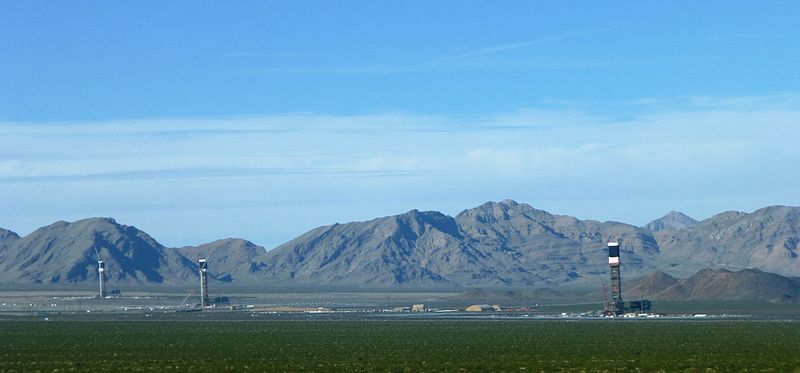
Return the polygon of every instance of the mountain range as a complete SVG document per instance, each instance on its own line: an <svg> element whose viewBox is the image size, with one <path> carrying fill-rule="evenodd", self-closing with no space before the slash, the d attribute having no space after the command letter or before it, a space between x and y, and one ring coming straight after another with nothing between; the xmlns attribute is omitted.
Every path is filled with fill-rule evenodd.
<svg viewBox="0 0 800 373"><path fill-rule="evenodd" d="M613 240L621 243L624 278L635 278L659 271L678 277L689 277L706 268L731 270L754 269L790 277L800 276L800 207L770 206L751 212L724 212L699 222L679 212L672 212L641 227L618 222L602 222L552 214L512 200L487 203L464 211L453 217L438 212L413 210L402 214L365 221L317 227L269 251L244 239L229 238L198 246L168 248L135 227L123 225L109 218L91 218L69 223L61 221L39 229L24 237L0 228L0 284L79 284L97 281L96 262L98 256L106 262L108 283L112 285L183 285L197 281L197 258L208 257L212 282L240 285L301 286L345 286L365 288L507 288L573 286L597 287L608 274L606 243Z"/></svg>

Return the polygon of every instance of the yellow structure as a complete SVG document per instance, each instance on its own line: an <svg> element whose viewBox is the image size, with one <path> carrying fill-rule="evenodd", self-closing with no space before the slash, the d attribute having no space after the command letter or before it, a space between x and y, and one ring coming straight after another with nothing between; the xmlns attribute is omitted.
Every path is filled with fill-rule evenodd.
<svg viewBox="0 0 800 373"><path fill-rule="evenodd" d="M492 311L494 310L493 306L486 304L481 304L479 305L472 305L466 308L467 313L468 312L481 312Z"/></svg>

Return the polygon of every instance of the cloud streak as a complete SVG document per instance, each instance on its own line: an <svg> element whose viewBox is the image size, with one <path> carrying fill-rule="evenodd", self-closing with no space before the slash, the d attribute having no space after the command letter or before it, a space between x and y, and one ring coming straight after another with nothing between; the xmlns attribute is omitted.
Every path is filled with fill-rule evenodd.
<svg viewBox="0 0 800 373"><path fill-rule="evenodd" d="M507 43L465 50L455 53L449 53L419 61L409 61L404 63L352 65L312 65L272 66L254 69L229 70L227 74L309 74L382 75L436 71L467 71L479 69L499 69L508 68L528 70L569 69L579 69L620 65L620 61L606 61L578 62L561 58L542 58L538 56L534 59L524 56L505 56L515 51L521 51L532 47L554 43L561 41L584 37L610 30L608 28L549 35L527 41ZM495 57L489 61L485 57Z"/></svg>
<svg viewBox="0 0 800 373"><path fill-rule="evenodd" d="M74 215L148 216L153 219L192 219L190 211L219 211L233 220L220 228L219 237L236 233L270 246L316 225L401 212L411 208L440 209L453 214L450 206L466 207L488 200L514 198L561 212L592 218L647 222L630 207L621 209L623 216L602 216L608 205L650 206L645 213L651 218L671 209L683 209L697 216L733 208L754 208L773 203L800 204L795 190L785 187L800 183L797 173L800 103L793 94L769 97L649 99L636 101L634 111L605 115L607 105L569 104L475 117L397 113L340 116L300 113L214 118L186 118L64 123L26 123L0 122L0 196L0 227L32 229L14 219L55 220ZM277 214L274 206L298 206L282 218L294 223L268 221L255 227L242 223ZM237 221L244 225L241 231L222 232ZM686 203L705 197L704 206ZM164 229L168 240L181 240ZM619 109L632 104L615 103Z"/></svg>
<svg viewBox="0 0 800 373"><path fill-rule="evenodd" d="M577 38L594 34L608 30L609 29L581 31L550 35L528 41L503 44L476 49L469 51L451 55L446 55L434 61L450 61L473 57L496 54L524 48L566 40Z"/></svg>
<svg viewBox="0 0 800 373"><path fill-rule="evenodd" d="M168 175L291 175L352 174L370 177L371 173L444 172L471 167L479 159L521 172L548 171L553 167L615 157L629 165L644 164L666 167L689 160L682 155L709 156L717 147L727 158L736 159L743 152L775 151L789 145L786 136L798 133L794 124L800 105L792 108L793 98L788 96L783 104L762 108L759 104L766 98L710 99L688 99L692 104L681 110L660 108L625 120L619 120L575 109L529 109L483 117L454 117L390 113L373 115L333 116L305 114L286 114L230 118L164 119L75 123L1 123L0 180L21 182L46 179L138 175L156 178ZM492 172L481 167L478 172Z"/></svg>

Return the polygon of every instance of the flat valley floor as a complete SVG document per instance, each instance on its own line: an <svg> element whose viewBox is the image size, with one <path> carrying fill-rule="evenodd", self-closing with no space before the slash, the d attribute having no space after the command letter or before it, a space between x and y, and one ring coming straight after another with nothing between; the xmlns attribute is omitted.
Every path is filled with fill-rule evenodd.
<svg viewBox="0 0 800 373"><path fill-rule="evenodd" d="M307 319L253 318L203 320L201 312L176 319L134 317L129 319L84 316L50 319L22 317L0 320L0 372L123 371L366 371L773 371L800 372L800 321L711 320L487 320Z"/></svg>

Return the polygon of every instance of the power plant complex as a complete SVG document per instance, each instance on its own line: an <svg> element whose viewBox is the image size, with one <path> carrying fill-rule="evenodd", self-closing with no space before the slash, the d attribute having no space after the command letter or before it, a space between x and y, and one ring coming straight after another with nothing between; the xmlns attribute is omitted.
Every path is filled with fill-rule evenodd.
<svg viewBox="0 0 800 373"><path fill-rule="evenodd" d="M613 241L607 243L608 249L608 259L610 274L610 299L605 302L604 307L604 314L607 316L620 316L626 313L637 312L650 312L653 303L649 300L632 301L625 303L622 297L622 286L620 266L621 266L620 253L620 246L619 242Z"/></svg>
<svg viewBox="0 0 800 373"><path fill-rule="evenodd" d="M616 317L625 315L647 313L652 310L652 302L646 299L624 302L622 293L621 258L620 242L612 241L607 243L610 284L610 288L606 287L604 282L604 294L605 298L603 310L603 315L610 317ZM198 271L200 279L200 309L207 308L213 308L220 305L230 305L229 297L219 297L211 299L208 292L208 258L199 258L198 263ZM108 295L105 282L105 264L103 260L98 260L97 265L99 288L99 298L106 298ZM119 296L119 290L112 290L111 296ZM495 306L493 310L499 310L500 306ZM466 311L474 311L469 307ZM194 293L190 292L187 298Z"/></svg>

